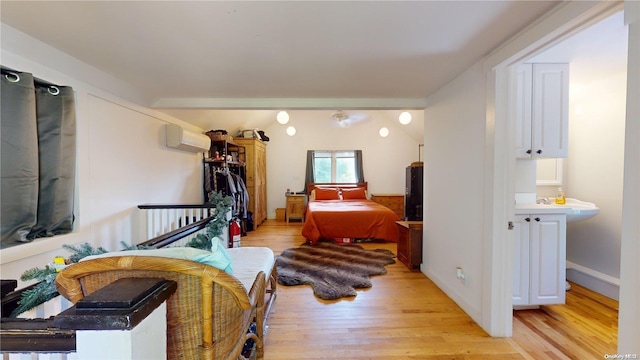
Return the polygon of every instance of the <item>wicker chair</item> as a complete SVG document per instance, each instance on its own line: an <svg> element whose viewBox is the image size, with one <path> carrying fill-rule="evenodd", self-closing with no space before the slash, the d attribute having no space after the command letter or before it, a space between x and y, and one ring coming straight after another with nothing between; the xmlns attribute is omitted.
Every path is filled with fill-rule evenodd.
<svg viewBox="0 0 640 360"><path fill-rule="evenodd" d="M137 256L115 256L84 261L70 266L59 273L56 279L56 284L60 293L74 303L86 296L118 279L126 277L156 277L176 281L178 285L176 292L167 301L167 359L204 359L211 360L239 358L246 340L253 339L256 345L255 357L259 359L263 358L263 348L265 273L259 272L251 288L248 292L238 279L214 267L186 260L159 257ZM247 333L252 321L256 322L257 334Z"/></svg>

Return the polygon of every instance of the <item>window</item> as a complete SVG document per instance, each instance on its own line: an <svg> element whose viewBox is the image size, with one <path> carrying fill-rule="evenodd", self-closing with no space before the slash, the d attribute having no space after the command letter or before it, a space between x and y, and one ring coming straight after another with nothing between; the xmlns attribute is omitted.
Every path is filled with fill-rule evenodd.
<svg viewBox="0 0 640 360"><path fill-rule="evenodd" d="M313 151L313 173L315 182L328 183L332 182L349 183L357 182L356 175L356 158L355 151L351 150L352 151Z"/></svg>

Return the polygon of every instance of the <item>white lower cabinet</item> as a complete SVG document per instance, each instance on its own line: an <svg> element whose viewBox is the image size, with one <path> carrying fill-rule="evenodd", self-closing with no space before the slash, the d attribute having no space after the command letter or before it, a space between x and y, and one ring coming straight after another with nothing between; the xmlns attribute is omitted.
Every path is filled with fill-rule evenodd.
<svg viewBox="0 0 640 360"><path fill-rule="evenodd" d="M514 232L515 230L513 293L513 306L523 305L527 306L536 305L565 304L566 278L566 214L539 214L533 213L522 215L515 215Z"/></svg>

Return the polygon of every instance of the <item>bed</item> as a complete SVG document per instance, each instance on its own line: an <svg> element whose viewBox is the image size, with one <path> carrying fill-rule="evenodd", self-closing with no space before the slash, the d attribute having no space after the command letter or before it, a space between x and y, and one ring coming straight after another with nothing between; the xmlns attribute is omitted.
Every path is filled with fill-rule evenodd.
<svg viewBox="0 0 640 360"><path fill-rule="evenodd" d="M338 183L310 183L307 187L307 194L309 198L306 209L305 220L302 230L302 234L308 242L314 243L321 239L327 239L331 240L347 238L354 239L376 239L397 242L398 236L396 221L400 220L395 212L384 206L368 199L366 192L368 183L356 183L352 184Z"/></svg>

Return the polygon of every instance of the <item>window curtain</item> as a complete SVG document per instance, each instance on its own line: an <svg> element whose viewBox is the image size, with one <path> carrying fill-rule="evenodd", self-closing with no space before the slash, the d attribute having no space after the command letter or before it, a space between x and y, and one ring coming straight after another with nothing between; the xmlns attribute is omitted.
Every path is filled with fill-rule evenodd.
<svg viewBox="0 0 640 360"><path fill-rule="evenodd" d="M34 78L32 74L15 71L3 67L1 79L1 149L0 189L1 203L0 207L1 231L0 249L31 241L36 238L64 234L72 231L74 219L74 202L76 155L76 129L74 92L71 87L59 86Z"/></svg>
<svg viewBox="0 0 640 360"><path fill-rule="evenodd" d="M305 189L303 189L304 194L305 193L307 192L308 184L311 183L315 182L314 179L314 155L315 151L313 150L308 150L307 153L306 171L305 178Z"/></svg>
<svg viewBox="0 0 640 360"><path fill-rule="evenodd" d="M354 151L355 159L356 180L356 182L365 182L363 168L362 150L356 150Z"/></svg>

